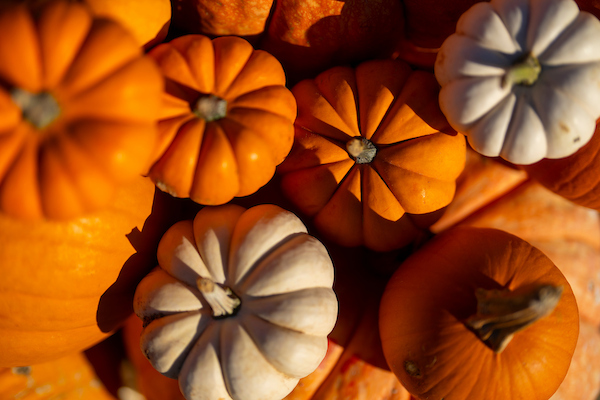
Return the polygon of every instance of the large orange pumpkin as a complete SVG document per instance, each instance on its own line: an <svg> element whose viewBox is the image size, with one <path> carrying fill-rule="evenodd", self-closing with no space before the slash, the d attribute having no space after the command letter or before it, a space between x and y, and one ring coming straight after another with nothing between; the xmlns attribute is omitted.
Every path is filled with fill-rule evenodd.
<svg viewBox="0 0 600 400"><path fill-rule="evenodd" d="M221 37L213 40L201 35L186 35L160 45L149 53L158 63L166 80L163 112L159 121L160 141L157 152L158 160L150 169L149 176L161 189L177 197L188 197L201 204L216 205L225 203L237 196L246 196L256 191L271 179L277 165L281 163L290 150L293 142L293 122L296 116L296 103L292 94L285 86L286 78L280 63L266 51L256 50L245 40L237 37Z"/></svg>
<svg viewBox="0 0 600 400"><path fill-rule="evenodd" d="M382 297L379 322L383 351L390 367L411 394L419 398L442 398L450 400L477 399L500 399L547 400L557 389L566 375L577 342L579 327L578 309L570 285L555 265L540 251L518 237L499 230L480 228L457 227L437 236L408 258L392 276Z"/></svg>
<svg viewBox="0 0 600 400"><path fill-rule="evenodd" d="M155 187L149 179L139 177L119 190L111 207L81 218L64 221L45 221L31 222L0 215L0 316L0 368L35 364L58 358L66 354L82 350L103 339L118 327L132 311L133 293L138 282L155 264L156 248L159 239L169 223L164 209L159 209L160 200L153 205Z"/></svg>
<svg viewBox="0 0 600 400"><path fill-rule="evenodd" d="M156 115L159 109L162 80L152 60L142 55L139 44L121 25L105 19L95 18L87 7L78 3L59 0L45 3L42 8L31 12L23 3L4 8L0 16L0 59L4 60L0 67L0 211L17 217L64 219L95 211L109 204L118 186L138 176L147 170L156 140Z"/></svg>
<svg viewBox="0 0 600 400"><path fill-rule="evenodd" d="M335 67L320 74L316 78L302 81L292 89L298 103L299 114L295 124L295 141L291 153L278 168L281 175L282 190L302 213L313 218L316 227L323 235L345 246L364 245L375 250L384 251L404 246L419 236L420 228L429 226L440 214L434 213L449 204L455 191L455 181L464 167L466 146L464 136L451 132L437 105L438 86L432 74L413 70L404 62L388 60L373 60L361 64L355 69L348 67Z"/></svg>
<svg viewBox="0 0 600 400"><path fill-rule="evenodd" d="M0 368L0 398L7 400L11 399L30 400L51 400L55 399L68 400L115 400L104 387L95 374L93 367L82 353L73 353L62 358L39 364L7 368Z"/></svg>

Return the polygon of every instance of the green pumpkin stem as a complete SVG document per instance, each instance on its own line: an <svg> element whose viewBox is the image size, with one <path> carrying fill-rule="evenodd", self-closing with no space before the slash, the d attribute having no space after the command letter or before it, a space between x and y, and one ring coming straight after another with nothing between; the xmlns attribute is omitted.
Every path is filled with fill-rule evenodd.
<svg viewBox="0 0 600 400"><path fill-rule="evenodd" d="M57 119L61 112L60 107L55 98L49 92L32 93L23 89L14 87L10 92L11 99L21 109L23 118L28 121L38 129L43 129L49 125Z"/></svg>
<svg viewBox="0 0 600 400"><path fill-rule="evenodd" d="M502 352L513 338L514 334L525 329L538 320L552 313L559 301L563 291L563 286L544 285L524 294L516 293L506 290L493 290L477 289L476 293L477 303L477 313L466 320L466 325L472 329L486 345L497 353Z"/></svg>
<svg viewBox="0 0 600 400"><path fill-rule="evenodd" d="M536 82L541 72L541 65L536 57L531 52L523 58L519 60L509 68L503 77L502 82L502 87L506 87L508 85L520 85L531 86Z"/></svg>
<svg viewBox="0 0 600 400"><path fill-rule="evenodd" d="M215 284L210 278L199 277L196 282L198 288L207 302L208 302L212 310L214 317L221 317L233 315L242 302L229 288L220 286L221 285Z"/></svg>

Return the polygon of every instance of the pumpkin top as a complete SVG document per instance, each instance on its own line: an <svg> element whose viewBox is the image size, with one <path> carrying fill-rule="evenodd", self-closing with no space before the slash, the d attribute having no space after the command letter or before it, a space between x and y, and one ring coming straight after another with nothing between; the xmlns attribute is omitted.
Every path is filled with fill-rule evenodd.
<svg viewBox="0 0 600 400"><path fill-rule="evenodd" d="M494 157L499 156L515 164L531 164L545 158L564 158L574 153L589 141L595 129L595 121L600 115L600 21L590 13L580 11L573 0L493 0L475 4L459 18L455 32L445 40L438 54L435 65L435 74L442 87L439 100L441 109L455 129L466 134L472 147L483 155Z"/></svg>
<svg viewBox="0 0 600 400"><path fill-rule="evenodd" d="M66 219L95 211L109 204L117 186L139 176L147 169L156 139L155 123L160 104L162 81L154 62L142 54L139 45L123 27L112 21L95 17L84 4L58 0L42 3L39 9L22 4L13 4L2 8L0 15L0 32L4 38L0 43L0 59L5 60L0 67L0 137L3 143L0 158L0 210L12 216L32 218Z"/></svg>
<svg viewBox="0 0 600 400"><path fill-rule="evenodd" d="M142 280L135 293L134 309L145 325L141 340L142 349L155 368L167 376L179 379L184 396L189 399L235 398L240 399L281 399L294 388L299 379L315 370L327 351L327 336L333 328L337 315L337 300L333 290L333 266L325 247L307 232L304 224L293 214L273 205L256 206L247 210L235 205L202 208L193 221L183 221L176 224L165 233L158 247L159 267Z"/></svg>

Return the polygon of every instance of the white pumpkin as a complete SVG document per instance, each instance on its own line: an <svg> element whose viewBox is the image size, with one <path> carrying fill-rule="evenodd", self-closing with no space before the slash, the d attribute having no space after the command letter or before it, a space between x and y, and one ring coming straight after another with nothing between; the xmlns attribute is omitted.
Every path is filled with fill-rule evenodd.
<svg viewBox="0 0 600 400"><path fill-rule="evenodd" d="M324 245L308 234L304 224L293 214L274 205L261 205L246 209L230 204L225 206L203 208L192 221L179 221L165 233L158 247L158 266L140 282L135 294L134 309L145 325L141 338L141 348L153 366L164 375L178 379L181 390L186 399L281 399L291 392L300 379L316 369L327 352L327 336L335 325L338 309L337 299L332 289L334 275L332 262Z"/></svg>
<svg viewBox="0 0 600 400"><path fill-rule="evenodd" d="M600 21L590 13L580 11L573 0L493 0L475 4L460 17L455 33L448 37L440 48L435 65L435 75L442 88L439 97L440 107L453 128L465 134L474 149L485 156L499 156L514 164L530 164L545 158L563 158L572 154L589 141L595 129L596 121L600 114Z"/></svg>

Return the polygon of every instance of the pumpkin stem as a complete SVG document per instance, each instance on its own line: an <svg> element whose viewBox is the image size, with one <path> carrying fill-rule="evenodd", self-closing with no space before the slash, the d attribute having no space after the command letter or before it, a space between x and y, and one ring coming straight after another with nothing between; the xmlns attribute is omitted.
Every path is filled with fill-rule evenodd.
<svg viewBox="0 0 600 400"><path fill-rule="evenodd" d="M534 84L537 80L541 71L541 66L537 58L532 53L528 53L525 57L520 59L508 69L502 79L502 87L504 88L508 85L524 85L529 86Z"/></svg>
<svg viewBox="0 0 600 400"><path fill-rule="evenodd" d="M21 109L23 118L28 121L38 129L42 129L46 127L56 120L60 114L60 107L53 96L49 92L31 93L23 89L17 88L13 88L10 92L11 100Z"/></svg>
<svg viewBox="0 0 600 400"><path fill-rule="evenodd" d="M563 291L563 286L543 285L530 292L523 294L515 293L508 290L493 290L477 289L476 293L477 303L477 313L466 320L466 325L473 329L484 343L497 353L502 352L513 338L514 334L526 328L538 320L550 314L555 308L558 303Z"/></svg>
<svg viewBox="0 0 600 400"><path fill-rule="evenodd" d="M229 288L220 286L208 278L199 277L196 282L198 288L210 306L215 317L232 315L242 302Z"/></svg>
<svg viewBox="0 0 600 400"><path fill-rule="evenodd" d="M217 96L211 94L201 96L196 102L193 108L193 113L198 117L208 122L220 119L225 117L227 113L227 101Z"/></svg>
<svg viewBox="0 0 600 400"><path fill-rule="evenodd" d="M355 137L346 142L346 148L349 155L354 158L356 163L360 164L364 164L372 162L375 157L377 152L377 148L372 142L367 139L363 137Z"/></svg>

